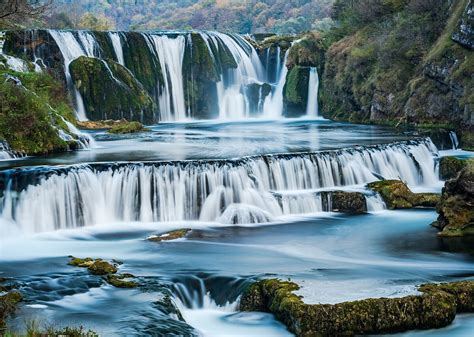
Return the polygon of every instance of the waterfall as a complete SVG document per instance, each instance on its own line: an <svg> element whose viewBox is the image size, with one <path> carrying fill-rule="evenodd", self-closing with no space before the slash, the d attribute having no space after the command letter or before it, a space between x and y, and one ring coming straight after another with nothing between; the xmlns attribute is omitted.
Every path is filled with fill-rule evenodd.
<svg viewBox="0 0 474 337"><path fill-rule="evenodd" d="M64 70L67 83L69 88L73 91L75 100L77 118L80 120L87 120L87 116L81 95L74 85L70 74L69 65L75 59L82 56L94 57L94 52L96 49L95 41L92 35L87 32L78 31L79 40L76 39L73 32L65 31L49 30L50 35L53 37L62 54L64 61Z"/></svg>
<svg viewBox="0 0 474 337"><path fill-rule="evenodd" d="M316 66L310 68L310 73L308 87L308 93L307 104L306 115L312 117L318 117L318 100L319 82L319 78Z"/></svg>
<svg viewBox="0 0 474 337"><path fill-rule="evenodd" d="M277 84L273 91L271 95L267 96L264 103L263 111L264 111L263 115L268 118L278 118L282 116L283 112L283 90L286 82L286 78L288 71L288 69L286 65L289 52L289 48L285 54L282 69L279 76Z"/></svg>
<svg viewBox="0 0 474 337"><path fill-rule="evenodd" d="M450 131L449 134L452 144L452 149L454 150L458 148L459 144L458 138L456 132L452 131Z"/></svg>
<svg viewBox="0 0 474 337"><path fill-rule="evenodd" d="M350 148L336 151L256 156L235 160L196 161L117 164L95 164L33 170L23 169L2 172L3 186L10 186L3 191L1 203L1 220L13 222L25 232L37 232L107 223L136 221L149 222L187 221L198 220L206 222L241 223L268 222L282 215L326 211L325 201L316 193L305 199L304 194L316 189L360 185L383 178L404 180L410 186L431 185L438 180L434 157L438 151L429 139L377 146ZM279 196L291 192L298 196L298 200L285 199Z"/></svg>
<svg viewBox="0 0 474 337"><path fill-rule="evenodd" d="M24 155L15 151L14 152L6 141L0 140L0 161L5 160L9 160L23 157Z"/></svg>
<svg viewBox="0 0 474 337"><path fill-rule="evenodd" d="M186 113L183 82L182 65L185 49L185 40L184 36L178 36L175 38L170 38L166 36L154 35L145 35L148 42L152 44L151 50L153 50L160 64L162 71L164 83L162 92L159 99L160 115L160 120L181 120L186 118Z"/></svg>
<svg viewBox="0 0 474 337"><path fill-rule="evenodd" d="M123 66L125 66L125 64L122 46L121 38L121 34L118 32L109 32L109 37L112 43L117 62Z"/></svg>

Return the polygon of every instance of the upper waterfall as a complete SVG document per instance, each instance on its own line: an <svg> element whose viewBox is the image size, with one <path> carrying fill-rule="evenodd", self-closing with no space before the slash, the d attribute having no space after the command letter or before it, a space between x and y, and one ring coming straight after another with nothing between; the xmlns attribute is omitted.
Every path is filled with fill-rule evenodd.
<svg viewBox="0 0 474 337"><path fill-rule="evenodd" d="M15 48L10 42L8 53L30 59L40 65L62 73L75 107L78 119L134 119L148 124L163 121L179 121L189 119L239 119L251 117L279 118L285 115L284 89L288 73L286 62L289 49L282 50L279 46L271 53L276 52L276 62L268 62L271 49L257 51L257 45L246 37L235 34L212 32L112 32L39 30L24 32L23 40L14 34L7 35L7 39L15 39ZM308 95L307 111L314 106L314 95ZM316 92L315 81L311 75L308 85ZM302 107L299 116L307 113ZM62 60L62 67L57 61Z"/></svg>

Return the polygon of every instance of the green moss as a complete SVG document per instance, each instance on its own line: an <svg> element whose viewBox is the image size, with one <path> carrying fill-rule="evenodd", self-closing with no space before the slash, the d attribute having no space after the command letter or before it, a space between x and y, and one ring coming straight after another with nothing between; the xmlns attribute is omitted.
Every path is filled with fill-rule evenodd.
<svg viewBox="0 0 474 337"><path fill-rule="evenodd" d="M47 73L5 71L0 71L0 139L5 139L15 151L23 152L32 155L68 150L69 144L59 137L58 128L68 133L69 131L62 118L70 121L74 120L74 113L68 102L66 93L61 83L54 79ZM18 85L12 80L5 80L5 76L13 76L20 80L22 85Z"/></svg>
<svg viewBox="0 0 474 337"><path fill-rule="evenodd" d="M139 132L150 131L144 127L141 123L137 122L128 122L126 123L121 123L117 125L111 127L111 129L107 132L114 134L118 134L137 133Z"/></svg>
<svg viewBox="0 0 474 337"><path fill-rule="evenodd" d="M464 160L459 159L455 157L442 157L440 160L439 166L440 178L444 180L455 178L458 173L466 166L467 162Z"/></svg>
<svg viewBox="0 0 474 337"><path fill-rule="evenodd" d="M305 304L302 299L292 292L300 288L296 283L282 281L275 279L257 281L249 286L242 295L239 308L244 311L264 311L272 313L294 333L298 336L349 336L361 334L370 334L398 332L414 329L438 328L450 324L455 317L456 311L461 312L471 311L474 304L474 281L469 281L452 283L440 285L421 285L420 290L424 294L417 296L409 296L398 298L375 298L335 304Z"/></svg>
<svg viewBox="0 0 474 337"><path fill-rule="evenodd" d="M287 110L287 114L291 116L291 115L299 113L304 113L306 110L306 106L308 94L308 87L310 72L310 68L308 67L294 66L288 73L286 79L286 83L284 89L284 102Z"/></svg>
<svg viewBox="0 0 474 337"><path fill-rule="evenodd" d="M132 279L136 276L126 273L124 274L109 274L106 279L108 283L118 288L136 288L138 285L138 283L134 281L129 280Z"/></svg>
<svg viewBox="0 0 474 337"><path fill-rule="evenodd" d="M362 213L367 211L367 207L365 198L363 193L338 191L331 193L331 198L330 198L332 205L332 210L335 211L349 213Z"/></svg>
<svg viewBox="0 0 474 337"><path fill-rule="evenodd" d="M87 268L92 274L97 275L103 275L112 274L117 272L117 268L115 265L105 261L101 259L97 259L87 258L83 259L72 257L68 264L74 266L85 268Z"/></svg>
<svg viewBox="0 0 474 337"><path fill-rule="evenodd" d="M406 184L398 180L383 180L374 182L368 184L367 187L380 194L389 209L400 209L416 207L435 207L441 198L438 194L428 193L414 193L408 188Z"/></svg>
<svg viewBox="0 0 474 337"><path fill-rule="evenodd" d="M111 60L103 60L81 56L70 63L70 67L71 76L77 89L78 89L82 96L85 108L88 113L88 117L93 120L116 119L128 118L126 119L150 123L155 122L154 115L154 104L152 99L144 89L141 83L126 68Z"/></svg>
<svg viewBox="0 0 474 337"><path fill-rule="evenodd" d="M317 67L321 76L323 72L325 60L325 54L328 47L324 35L317 33L309 33L296 43L292 45L289 51L287 62L287 66L291 69L295 66L302 66Z"/></svg>
<svg viewBox="0 0 474 337"><path fill-rule="evenodd" d="M5 321L9 315L13 314L19 302L23 299L22 295L19 292L13 291L0 296L0 333L7 326Z"/></svg>

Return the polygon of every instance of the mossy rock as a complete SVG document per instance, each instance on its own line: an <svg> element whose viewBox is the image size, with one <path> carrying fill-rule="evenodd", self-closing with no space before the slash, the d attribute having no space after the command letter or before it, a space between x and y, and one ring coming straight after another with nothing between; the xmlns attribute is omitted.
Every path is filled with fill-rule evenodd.
<svg viewBox="0 0 474 337"><path fill-rule="evenodd" d="M128 122L126 123L121 123L117 125L111 127L109 131L108 132L112 134L125 134L143 132L149 131L150 130L146 128L139 122Z"/></svg>
<svg viewBox="0 0 474 337"><path fill-rule="evenodd" d="M332 210L336 212L340 212L357 214L366 212L367 210L366 200L363 194L356 192L351 192L337 191L331 193Z"/></svg>
<svg viewBox="0 0 474 337"><path fill-rule="evenodd" d="M300 115L305 114L308 96L308 89L310 73L310 67L295 66L288 72L284 89L284 99L283 97L287 117L295 117Z"/></svg>
<svg viewBox="0 0 474 337"><path fill-rule="evenodd" d="M22 295L16 291L12 291L0 296L0 332L5 328L6 324L6 320L8 316L14 313L19 302L21 302L23 299Z"/></svg>
<svg viewBox="0 0 474 337"><path fill-rule="evenodd" d="M298 336L352 336L358 334L367 334L390 333L416 329L427 329L444 327L452 322L457 312L470 312L474 303L474 281L468 281L437 285L423 285L419 288L422 294L397 298L376 298L340 303L332 305L326 304L305 304L293 291L298 290L299 286L292 282L287 282L274 279L270 279L255 282L247 288L242 295L240 303L240 311L263 311L272 313L294 333Z"/></svg>
<svg viewBox="0 0 474 337"><path fill-rule="evenodd" d="M93 259L88 257L83 259L74 257L72 257L68 264L74 266L85 268L87 268L92 274L97 275L102 275L113 274L117 272L117 266L101 259Z"/></svg>
<svg viewBox="0 0 474 337"><path fill-rule="evenodd" d="M301 39L290 47L286 66L291 69L295 66L302 66L317 67L321 72L321 76L324 69L325 57L327 46L323 35L319 33L308 33Z"/></svg>
<svg viewBox="0 0 474 337"><path fill-rule="evenodd" d="M367 184L368 188L380 194L389 209L403 209L417 207L436 207L436 206L440 199L440 195L433 193L413 193L404 182L397 180L382 180Z"/></svg>
<svg viewBox="0 0 474 337"><path fill-rule="evenodd" d="M455 178L460 171L466 166L466 161L464 160L459 159L455 157L443 157L440 159L439 166L439 170L440 178L444 180Z"/></svg>
<svg viewBox="0 0 474 337"><path fill-rule="evenodd" d="M474 235L474 209L473 205L474 195L474 159L471 158L466 161L465 167L458 174L455 179L447 180L443 189L441 199L437 207L437 211L439 215L437 221L432 224L442 231L438 235L448 237L453 236Z"/></svg>
<svg viewBox="0 0 474 337"><path fill-rule="evenodd" d="M106 281L110 284L118 288L134 288L138 287L138 283L132 280L129 280L135 278L135 276L131 274L127 273L123 273L125 274L108 274L106 278Z"/></svg>
<svg viewBox="0 0 474 337"><path fill-rule="evenodd" d="M245 87L246 96L249 102L249 107L250 111L254 112L258 111L259 103L264 101L267 96L271 93L272 88L270 84L266 83L252 83Z"/></svg>
<svg viewBox="0 0 474 337"><path fill-rule="evenodd" d="M183 228L185 229L180 229L171 231L157 235L153 235L148 237L147 240L149 241L156 242L160 242L174 240L186 237L192 230L188 228Z"/></svg>
<svg viewBox="0 0 474 337"><path fill-rule="evenodd" d="M154 104L152 99L142 85L129 70L112 60L103 60L82 56L72 61L69 67L74 84L81 94L88 118L92 120L120 119L125 118L131 121L138 121L151 124L155 122L154 113Z"/></svg>

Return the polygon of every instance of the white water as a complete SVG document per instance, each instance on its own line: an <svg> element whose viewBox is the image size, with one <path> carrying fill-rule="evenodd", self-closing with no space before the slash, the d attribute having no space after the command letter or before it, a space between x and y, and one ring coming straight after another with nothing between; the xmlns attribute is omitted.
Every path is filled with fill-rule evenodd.
<svg viewBox="0 0 474 337"><path fill-rule="evenodd" d="M316 67L310 67L310 73L308 87L308 93L306 115L312 117L317 117L319 113L318 108L318 102L319 80L319 76Z"/></svg>
<svg viewBox="0 0 474 337"><path fill-rule="evenodd" d="M144 35L148 43L151 43L151 48L159 61L163 77L163 88L159 98L160 120L170 121L171 120L182 120L186 118L186 113L184 95L182 65L185 49L185 40L184 36L178 36L175 38L170 38L166 36L154 35Z"/></svg>
<svg viewBox="0 0 474 337"><path fill-rule="evenodd" d="M117 62L123 66L125 66L123 51L121 40L122 35L118 32L109 32L109 37L112 43L116 57Z"/></svg>
<svg viewBox="0 0 474 337"><path fill-rule="evenodd" d="M272 93L266 97L263 108L263 115L268 118L280 118L283 113L283 90L286 82L286 78L288 71L288 69L286 65L289 51L289 48L285 54L282 69L279 76L277 84Z"/></svg>
<svg viewBox="0 0 474 337"><path fill-rule="evenodd" d="M69 66L73 60L81 56L94 57L95 44L93 36L89 33L85 32L78 32L80 41L76 39L73 33L69 31L65 31L49 30L50 35L53 37L61 52L64 60L64 67L65 75L68 85L73 91L75 99L75 105L77 118L82 121L87 119L87 115L84 106L81 94L79 92L72 82Z"/></svg>
<svg viewBox="0 0 474 337"><path fill-rule="evenodd" d="M438 181L434 157L438 152L430 140L417 143L403 143L370 148L350 149L330 152L275 156L260 156L234 161L166 163L150 165L129 164L99 170L88 165L72 167L40 179L37 184L30 184L20 192L7 189L2 200L1 218L26 232L40 232L108 223L140 221L145 222L161 222L198 220L206 222L241 223L267 222L284 215L326 211L317 194L310 197L299 196L297 201L287 200L281 201L276 194L292 191L301 191L314 189L360 185L376 180L381 176L388 179L400 179L408 183L410 187L432 185ZM376 210L376 206L369 206L369 209Z"/></svg>
<svg viewBox="0 0 474 337"><path fill-rule="evenodd" d="M450 131L449 134L452 144L452 149L455 150L458 148L459 144L458 138L456 133L454 131Z"/></svg>

